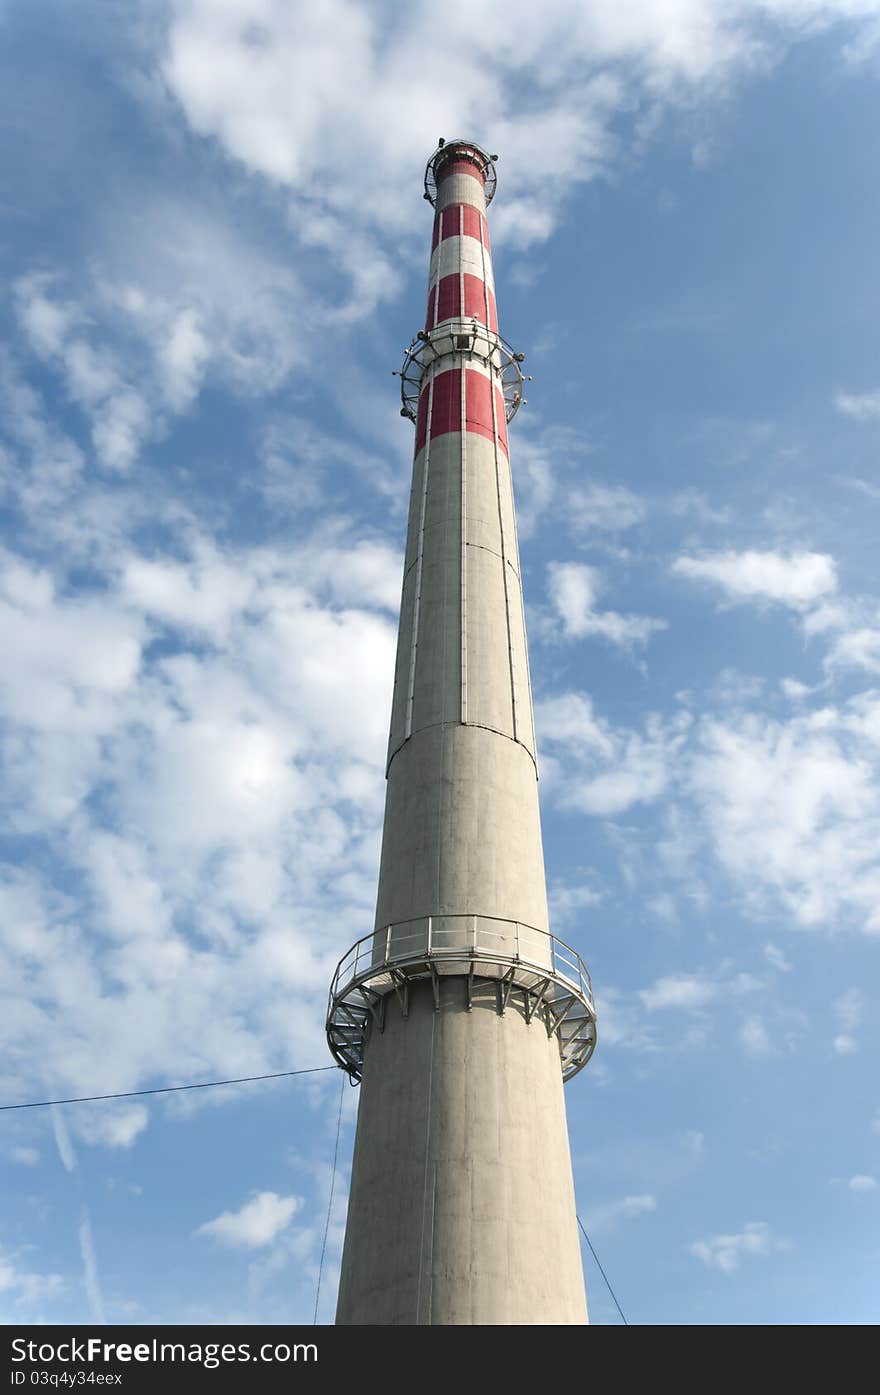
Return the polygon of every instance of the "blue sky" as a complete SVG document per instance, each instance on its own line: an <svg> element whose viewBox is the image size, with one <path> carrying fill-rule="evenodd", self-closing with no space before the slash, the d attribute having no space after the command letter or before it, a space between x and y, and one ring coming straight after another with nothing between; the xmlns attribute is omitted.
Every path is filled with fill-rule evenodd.
<svg viewBox="0 0 880 1395"><path fill-rule="evenodd" d="M880 7L875 0L665 0L626 7L597 0L426 5L180 0L143 4L0 3L0 247L5 265L0 313L0 743L4 770L0 843L0 1102L114 1091L327 1064L322 1015L334 961L372 925L411 443L391 375L422 316L430 225L420 177L438 136L470 135L500 154L491 225L502 328L535 376L511 433L541 763L541 800L554 929L586 957L599 1000L599 1049L566 1093L579 1209L631 1323L876 1322L880 1207L877 969L880 928L880 598L876 581L880 343L876 262L880 216ZM6 1322L311 1321L341 1082L333 1072L290 1082L1 1116L0 1313ZM345 1087L338 1176L319 1317L332 1320L357 1093ZM618 1320L591 1259L586 1259L592 1321Z"/></svg>

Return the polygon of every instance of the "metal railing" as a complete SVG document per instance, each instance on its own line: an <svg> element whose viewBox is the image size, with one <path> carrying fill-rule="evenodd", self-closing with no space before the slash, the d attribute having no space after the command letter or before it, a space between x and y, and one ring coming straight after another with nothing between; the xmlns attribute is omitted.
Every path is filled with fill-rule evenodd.
<svg viewBox="0 0 880 1395"><path fill-rule="evenodd" d="M559 1040L564 1079L569 1078L585 1065L595 1045L596 1015L590 976L577 951L550 932L517 921L473 914L453 914L426 917L390 924L357 941L338 963L331 985L327 1018L328 1041L335 1058L355 1078L360 1078L366 1034L370 1019L383 1030L386 996L396 992L405 1014L408 1010L408 990L413 981L430 978L434 986L435 1006L439 1007L439 979L460 976L467 980L467 1004L470 1008L474 983L495 982L499 1011L504 1011L514 991L520 994L528 1019L538 1014Z"/></svg>
<svg viewBox="0 0 880 1395"><path fill-rule="evenodd" d="M515 351L506 340L476 319L453 318L428 331L420 331L406 351L402 367L396 374L401 380L401 413L415 423L418 416L419 401L426 373L431 364L451 354L477 361L495 374L503 396L505 420L509 423L524 400L523 394L525 378L521 366L525 356Z"/></svg>

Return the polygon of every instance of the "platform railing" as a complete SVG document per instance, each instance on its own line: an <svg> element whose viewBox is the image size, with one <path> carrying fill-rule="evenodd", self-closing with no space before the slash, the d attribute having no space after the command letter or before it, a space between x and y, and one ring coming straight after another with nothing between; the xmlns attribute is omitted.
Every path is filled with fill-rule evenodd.
<svg viewBox="0 0 880 1395"><path fill-rule="evenodd" d="M396 992L406 1014L410 984L424 978L434 983L435 1005L439 1007L439 979L460 976L467 981L467 1004L470 1008L474 983L492 981L496 985L499 1010L504 1011L514 991L521 995L529 1021L536 1012L559 1039L564 1079L568 1079L585 1064L594 1049L596 1012L590 976L578 952L552 933L524 923L493 916L455 914L423 917L389 924L358 940L339 962L332 980L327 1017L328 1044L337 1060L355 1079L360 1078L366 1036L371 1019L380 1031L384 1028L385 999Z"/></svg>

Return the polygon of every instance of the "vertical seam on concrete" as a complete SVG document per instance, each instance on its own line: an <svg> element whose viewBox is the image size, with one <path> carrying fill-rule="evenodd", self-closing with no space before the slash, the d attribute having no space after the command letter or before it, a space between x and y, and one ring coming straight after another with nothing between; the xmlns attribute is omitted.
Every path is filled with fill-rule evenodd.
<svg viewBox="0 0 880 1395"><path fill-rule="evenodd" d="M467 530L466 510L467 504L466 386L467 364L466 355L461 353L461 406L460 417L461 445L461 559L460 594L461 652L460 721L466 724L468 715L467 682ZM463 203L459 208L459 261L460 317L464 319L464 279L463 264L464 208Z"/></svg>
<svg viewBox="0 0 880 1395"><path fill-rule="evenodd" d="M539 774L534 718L534 707L530 671L528 641L526 629L523 578L518 537L518 530L512 466L509 466L514 551L519 588L522 620L523 645L531 740L530 752L533 758L537 779Z"/></svg>
<svg viewBox="0 0 880 1395"><path fill-rule="evenodd" d="M461 479L460 484L461 516L460 603L461 648L460 721L466 725L468 718L468 695L467 690L468 676L467 613L467 507L466 380L467 372L465 355L461 355L461 426L460 441Z"/></svg>
<svg viewBox="0 0 880 1395"><path fill-rule="evenodd" d="M487 275L487 251L484 241L484 223L483 216L480 214L480 239L484 294L484 308L487 337L492 333L490 321L489 298Z"/></svg>
<svg viewBox="0 0 880 1395"><path fill-rule="evenodd" d="M408 739L411 735L412 729L420 608L427 493L430 462L432 415L434 384L435 379L432 375L428 390L428 404L423 466L423 482L418 535L412 634L404 738Z"/></svg>
<svg viewBox="0 0 880 1395"><path fill-rule="evenodd" d="M494 457L503 585L504 594L511 703L512 733L514 741L518 741L517 707L509 588L507 562L507 554L500 482L500 468L498 438L498 421L494 372L490 377L490 388L493 423L493 451Z"/></svg>
<svg viewBox="0 0 880 1395"><path fill-rule="evenodd" d="M435 1170L431 1163L431 1135L433 1088L433 1077L436 1013L431 1014L431 1038L429 1056L425 1144L425 1163L419 1259L416 1317L416 1325L431 1325L433 1294L433 1256L434 1202L436 1186ZM431 1177L431 1212L430 1245L428 1257L428 1291L427 1296L428 1324L422 1322L423 1305L422 1296L425 1273L425 1239L429 1173Z"/></svg>
<svg viewBox="0 0 880 1395"><path fill-rule="evenodd" d="M465 293L464 270L464 204L460 204L459 211L458 266L459 282L459 316L462 322L465 318Z"/></svg>

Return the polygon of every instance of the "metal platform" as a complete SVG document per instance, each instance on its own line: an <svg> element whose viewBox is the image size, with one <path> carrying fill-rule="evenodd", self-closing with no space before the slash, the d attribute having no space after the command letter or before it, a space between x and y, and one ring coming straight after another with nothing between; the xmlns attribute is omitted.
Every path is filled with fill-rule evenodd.
<svg viewBox="0 0 880 1395"><path fill-rule="evenodd" d="M576 951L550 933L516 922L478 915L444 915L390 925L357 941L338 964L331 986L326 1025L330 1052L355 1082L361 1080L366 1033L370 1020L378 1031L384 1030L386 1006L394 993L404 1016L408 1015L410 985L426 980L432 983L436 1010L440 1004L440 978L461 978L467 1010L490 988L497 1012L503 1014L512 1001L519 1003L528 1022L537 1019L558 1039L563 1079L569 1080L588 1063L596 1044L596 1015L589 973Z"/></svg>
<svg viewBox="0 0 880 1395"><path fill-rule="evenodd" d="M439 146L427 163L424 180L424 198L436 208L437 188L437 173L442 164L450 160L460 160L470 162L479 170L484 179L484 194L486 206L490 204L495 193L497 185L497 176L495 166L498 156L489 154L473 141L457 138L450 140L441 140Z"/></svg>
<svg viewBox="0 0 880 1395"><path fill-rule="evenodd" d="M394 374L401 378L401 415L417 421L419 398L427 369L439 360L451 357L451 362L475 361L495 372L504 402L505 418L509 423L524 400L523 393L524 377L521 366L525 358L497 333L488 329L475 318L449 320L430 331L420 331L405 352L403 367Z"/></svg>

